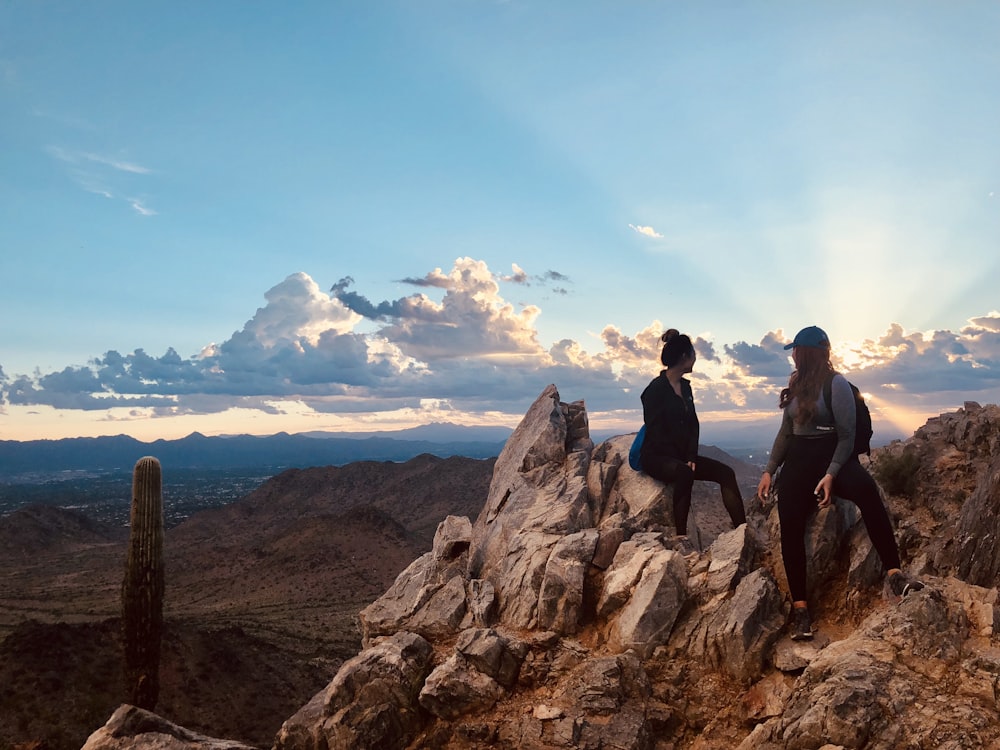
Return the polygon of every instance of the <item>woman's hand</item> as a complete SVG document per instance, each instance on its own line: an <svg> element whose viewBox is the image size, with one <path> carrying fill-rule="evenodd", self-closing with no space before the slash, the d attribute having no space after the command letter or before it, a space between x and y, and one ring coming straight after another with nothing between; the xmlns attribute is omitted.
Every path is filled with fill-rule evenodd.
<svg viewBox="0 0 1000 750"><path fill-rule="evenodd" d="M832 501L832 492L833 476L829 474L825 474L816 487L814 493L817 500L818 507L822 509L828 507Z"/></svg>
<svg viewBox="0 0 1000 750"><path fill-rule="evenodd" d="M687 463L687 465L691 470L693 473L696 469L696 463L693 461L691 461Z"/></svg>
<svg viewBox="0 0 1000 750"><path fill-rule="evenodd" d="M771 476L768 472L764 472L762 475L757 488L757 496L762 504L766 503L771 487Z"/></svg>

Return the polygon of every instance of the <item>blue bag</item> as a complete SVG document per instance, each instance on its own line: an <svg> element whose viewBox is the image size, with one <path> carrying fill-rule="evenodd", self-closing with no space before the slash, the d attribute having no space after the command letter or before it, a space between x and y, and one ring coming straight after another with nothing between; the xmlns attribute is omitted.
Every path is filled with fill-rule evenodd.
<svg viewBox="0 0 1000 750"><path fill-rule="evenodd" d="M639 430L633 442L629 452L629 464L632 469L636 471L642 471L641 458L641 449L644 439L646 426L644 424Z"/></svg>

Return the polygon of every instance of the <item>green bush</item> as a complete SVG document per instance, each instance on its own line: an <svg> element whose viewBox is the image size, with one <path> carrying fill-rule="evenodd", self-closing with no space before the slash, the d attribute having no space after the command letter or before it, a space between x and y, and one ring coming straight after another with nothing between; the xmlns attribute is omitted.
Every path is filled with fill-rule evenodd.
<svg viewBox="0 0 1000 750"><path fill-rule="evenodd" d="M917 476L920 466L920 459L916 450L908 445L900 454L884 453L878 457L873 466L873 473L887 494L911 497L915 494L917 487Z"/></svg>

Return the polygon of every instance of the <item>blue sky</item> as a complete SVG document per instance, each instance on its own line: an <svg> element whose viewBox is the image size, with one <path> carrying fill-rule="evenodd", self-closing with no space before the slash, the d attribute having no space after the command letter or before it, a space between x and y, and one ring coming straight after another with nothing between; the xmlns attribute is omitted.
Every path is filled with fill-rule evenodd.
<svg viewBox="0 0 1000 750"><path fill-rule="evenodd" d="M585 400L593 429L635 430L640 389L658 372L658 335L671 326L697 337L700 359L693 377L704 442L722 444L777 429L776 398L791 369L783 344L803 325L821 324L833 339L838 363L869 396L881 434L906 433L969 398L995 404L1000 384L1000 5L996 2L543 2L452 0L417 2L13 2L0 7L0 440L126 433L145 440L205 434L395 429L435 421L513 426L545 385L555 383L565 401Z"/></svg>

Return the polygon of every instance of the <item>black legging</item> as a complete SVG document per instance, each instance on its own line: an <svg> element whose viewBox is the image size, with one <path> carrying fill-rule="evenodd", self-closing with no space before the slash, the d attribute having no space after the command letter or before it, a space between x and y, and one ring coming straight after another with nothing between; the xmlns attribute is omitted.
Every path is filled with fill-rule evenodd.
<svg viewBox="0 0 1000 750"><path fill-rule="evenodd" d="M697 456L694 472L684 461L668 458L643 463L643 472L660 481L674 484L673 508L675 527L679 535L687 535L687 520L691 503L692 486L695 480L715 482L720 485L724 505L730 516L734 529L746 521L743 502L733 469L725 463L708 457Z"/></svg>
<svg viewBox="0 0 1000 750"><path fill-rule="evenodd" d="M782 557L790 591L793 601L805 601L807 594L805 535L808 520L818 507L814 492L817 485L825 474L836 446L836 434L826 437L813 438L792 436L777 483L777 487ZM900 567L899 553L891 523L875 482L855 456L843 465L833 482L833 495L852 501L860 510L869 536L886 570Z"/></svg>

